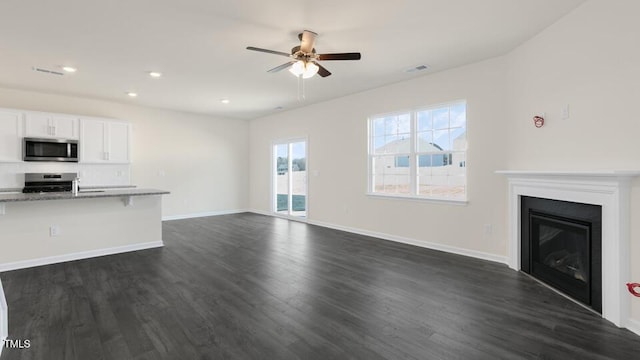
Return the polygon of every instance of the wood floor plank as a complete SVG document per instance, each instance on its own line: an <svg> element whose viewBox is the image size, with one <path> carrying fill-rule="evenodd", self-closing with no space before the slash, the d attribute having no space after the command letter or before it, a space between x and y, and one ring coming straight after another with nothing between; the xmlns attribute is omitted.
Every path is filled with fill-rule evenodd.
<svg viewBox="0 0 640 360"><path fill-rule="evenodd" d="M248 213L173 221L163 223L163 248L1 273L10 312L10 339L31 339L30 349L5 349L0 360L29 359L448 359L632 359L640 352L640 338L546 288L528 276L498 264L266 216Z"/></svg>

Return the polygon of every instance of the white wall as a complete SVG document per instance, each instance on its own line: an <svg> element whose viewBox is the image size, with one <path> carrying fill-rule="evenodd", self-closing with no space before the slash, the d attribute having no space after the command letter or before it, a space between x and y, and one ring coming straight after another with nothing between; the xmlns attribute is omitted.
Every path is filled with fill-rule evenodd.
<svg viewBox="0 0 640 360"><path fill-rule="evenodd" d="M247 208L248 200L248 122L241 120L221 119L208 116L164 110L91 99L0 88L0 107L113 118L131 121L133 128L131 178L131 183L141 188L156 188L172 192L163 197L163 217L234 210ZM8 169L0 168L5 176Z"/></svg>
<svg viewBox="0 0 640 360"><path fill-rule="evenodd" d="M640 32L640 2L635 0L593 0L587 2L547 29L509 54L508 99L510 114L507 124L509 136L507 159L508 169L551 170L640 169L640 125L637 104L640 99ZM632 189L631 270L630 280L640 283L640 189L640 181L636 180ZM540 129L533 127L532 115L546 112L546 125ZM632 298L633 319L640 320L640 299ZM570 119L560 119L561 107L569 103Z"/></svg>
<svg viewBox="0 0 640 360"><path fill-rule="evenodd" d="M309 206L309 220L410 239L423 244L434 243L500 257L505 256L506 182L502 177L494 174L495 169L505 168L505 92L505 59L500 58L396 84L252 121L250 125L250 208L263 212L270 212L270 146L273 140L287 138L308 136ZM469 153L467 162L469 178L468 205L387 199L367 196L367 116L450 101L467 99ZM493 225L493 234L484 234L484 224ZM320 77L310 81L323 81Z"/></svg>

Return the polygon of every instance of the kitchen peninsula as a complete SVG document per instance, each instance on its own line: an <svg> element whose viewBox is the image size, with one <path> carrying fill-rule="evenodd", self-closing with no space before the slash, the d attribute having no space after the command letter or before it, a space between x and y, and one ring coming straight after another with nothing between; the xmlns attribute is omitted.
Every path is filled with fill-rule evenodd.
<svg viewBox="0 0 640 360"><path fill-rule="evenodd" d="M162 190L129 188L125 189L89 190L74 195L70 192L25 194L21 193L0 193L0 226L2 230L0 237L0 272L16 269L119 253L163 246L161 222L161 196L170 193Z"/></svg>

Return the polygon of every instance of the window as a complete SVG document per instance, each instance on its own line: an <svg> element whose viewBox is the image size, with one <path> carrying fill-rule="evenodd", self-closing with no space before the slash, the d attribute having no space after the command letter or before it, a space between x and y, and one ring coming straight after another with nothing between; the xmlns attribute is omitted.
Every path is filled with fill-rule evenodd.
<svg viewBox="0 0 640 360"><path fill-rule="evenodd" d="M460 201L466 201L466 154L467 150L466 131L466 102L460 101L411 111L371 117L369 123L369 193L377 195L397 196Z"/></svg>

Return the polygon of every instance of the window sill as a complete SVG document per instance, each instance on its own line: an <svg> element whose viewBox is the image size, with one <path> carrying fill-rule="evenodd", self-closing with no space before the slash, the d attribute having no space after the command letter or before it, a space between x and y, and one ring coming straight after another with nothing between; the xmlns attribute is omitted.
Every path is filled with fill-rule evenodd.
<svg viewBox="0 0 640 360"><path fill-rule="evenodd" d="M365 193L369 197L394 200L402 200L422 202L428 203L445 204L461 206L465 206L469 204L467 199L461 200L442 198L426 197L406 195L397 195L374 193Z"/></svg>

